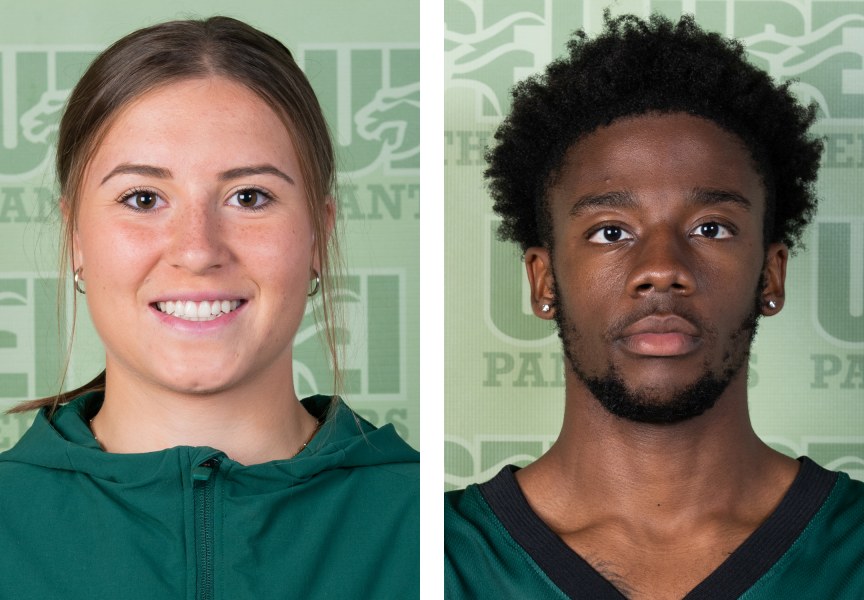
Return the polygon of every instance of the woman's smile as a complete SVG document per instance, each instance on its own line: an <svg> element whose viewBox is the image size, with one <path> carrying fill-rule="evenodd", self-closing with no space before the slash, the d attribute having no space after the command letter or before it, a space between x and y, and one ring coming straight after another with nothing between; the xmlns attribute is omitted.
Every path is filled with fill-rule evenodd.
<svg viewBox="0 0 864 600"><path fill-rule="evenodd" d="M180 319L191 321L211 321L230 313L238 308L240 304L240 300L219 300L195 302L190 300L185 301L179 300L177 301L157 302L156 305L159 311L165 314L173 316Z"/></svg>

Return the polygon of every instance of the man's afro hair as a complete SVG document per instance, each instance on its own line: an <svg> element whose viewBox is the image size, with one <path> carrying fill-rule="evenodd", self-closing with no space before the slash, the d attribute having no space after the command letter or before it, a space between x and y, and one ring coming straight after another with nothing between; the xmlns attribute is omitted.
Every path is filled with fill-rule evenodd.
<svg viewBox="0 0 864 600"><path fill-rule="evenodd" d="M496 211L503 219L498 236L526 247L552 245L551 230L546 202L547 191L554 183L568 149L583 136L622 117L654 112L681 112L709 119L743 140L766 187L765 244L782 241L792 250L799 242L803 230L814 215L817 202L814 189L823 143L807 134L816 116L815 104L805 108L789 93L789 82L777 86L766 72L748 63L741 43L701 29L691 16L683 16L677 24L656 13L646 21L630 15L611 18L607 10L604 31L592 40L580 29L568 43L569 55L552 62L544 73L527 79L514 86L512 110L495 134L496 144L486 152L488 167L485 173Z"/></svg>

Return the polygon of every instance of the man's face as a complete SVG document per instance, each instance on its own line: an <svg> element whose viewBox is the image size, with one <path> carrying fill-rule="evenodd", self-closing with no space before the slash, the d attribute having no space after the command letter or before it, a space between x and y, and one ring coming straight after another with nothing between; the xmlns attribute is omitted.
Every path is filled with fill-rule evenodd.
<svg viewBox="0 0 864 600"><path fill-rule="evenodd" d="M763 185L741 140L707 120L683 114L651 114L619 120L581 139L567 153L562 170L548 194L554 244L551 254L543 249L528 249L526 261L538 305L549 299L554 309L540 315L555 317L571 370L612 414L637 421L667 423L694 417L711 407L733 378L743 375L758 316L769 299L780 301L787 253L783 245L771 245L766 258L761 235L766 202Z"/></svg>

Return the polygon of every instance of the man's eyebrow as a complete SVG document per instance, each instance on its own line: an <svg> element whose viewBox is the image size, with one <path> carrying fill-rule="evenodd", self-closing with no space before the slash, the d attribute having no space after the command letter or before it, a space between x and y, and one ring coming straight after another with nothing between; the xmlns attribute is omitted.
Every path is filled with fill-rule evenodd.
<svg viewBox="0 0 864 600"><path fill-rule="evenodd" d="M122 163L110 171L102 180L100 185L104 184L111 178L117 175L126 174L135 174L162 179L167 179L172 177L171 171L167 169L150 165L140 164Z"/></svg>
<svg viewBox="0 0 864 600"><path fill-rule="evenodd" d="M575 201L569 211L569 216L574 217L578 216L590 208L631 208L637 205L635 198L629 191L613 191L599 194L590 194L582 196Z"/></svg>
<svg viewBox="0 0 864 600"><path fill-rule="evenodd" d="M281 178L290 184L295 185L294 179L287 174L272 165L266 164L257 165L232 169L222 172L219 176L220 181L226 181L243 177L255 175L266 174L273 175Z"/></svg>
<svg viewBox="0 0 864 600"><path fill-rule="evenodd" d="M695 188L689 194L688 201L693 204L704 205L708 205L726 203L731 203L739 205L748 210L752 207L752 202L745 197L737 193L726 190L699 188Z"/></svg>

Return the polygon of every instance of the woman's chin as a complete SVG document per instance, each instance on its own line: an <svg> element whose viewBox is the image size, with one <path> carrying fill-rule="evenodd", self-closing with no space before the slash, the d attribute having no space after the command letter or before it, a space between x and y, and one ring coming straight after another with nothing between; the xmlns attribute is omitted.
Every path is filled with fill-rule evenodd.
<svg viewBox="0 0 864 600"><path fill-rule="evenodd" d="M239 383L242 378L223 369L210 369L204 370L198 369L193 372L169 372L164 371L159 374L159 378L153 381L157 387L179 394L187 394L191 396L201 396L219 393L230 389Z"/></svg>

